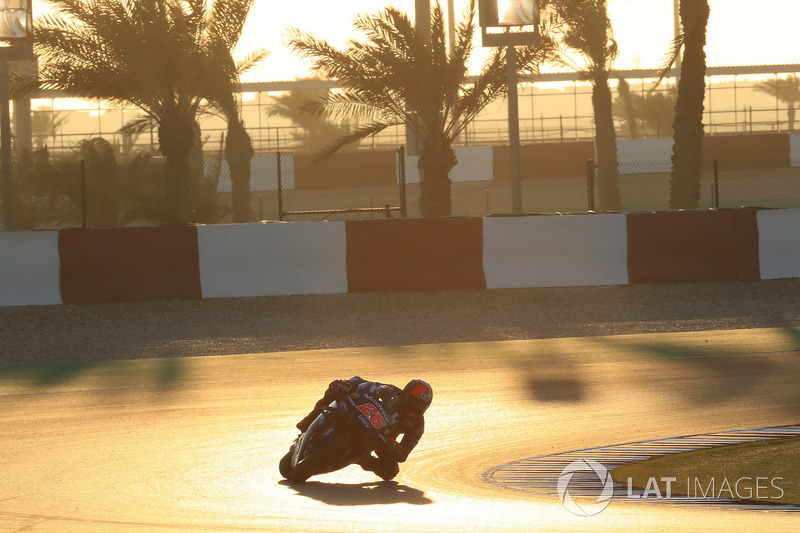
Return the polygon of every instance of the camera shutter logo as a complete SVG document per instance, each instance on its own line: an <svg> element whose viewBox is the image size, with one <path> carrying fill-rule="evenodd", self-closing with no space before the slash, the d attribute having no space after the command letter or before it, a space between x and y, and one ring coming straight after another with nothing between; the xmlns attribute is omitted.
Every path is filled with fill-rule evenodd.
<svg viewBox="0 0 800 533"><path fill-rule="evenodd" d="M614 491L613 480L609 472L602 464L590 459L579 459L566 466L559 477L557 487L560 500L566 509L579 516L590 516L598 514L608 506ZM576 502L569 490L569 483L578 472L581 479L581 496L588 496L581 499L581 503ZM583 502L588 499L589 493L592 497L597 496L595 501Z"/></svg>

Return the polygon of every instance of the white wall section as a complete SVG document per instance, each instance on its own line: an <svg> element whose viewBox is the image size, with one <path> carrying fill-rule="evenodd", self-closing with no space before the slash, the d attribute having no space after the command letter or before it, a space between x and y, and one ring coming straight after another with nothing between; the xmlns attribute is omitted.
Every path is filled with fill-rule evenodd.
<svg viewBox="0 0 800 533"><path fill-rule="evenodd" d="M0 306L39 305L62 304L60 289L60 262L58 248L58 231L6 231L0 233Z"/></svg>
<svg viewBox="0 0 800 533"><path fill-rule="evenodd" d="M308 222L198 226L198 243L202 294L204 298L302 294L347 293L345 222Z"/></svg>
<svg viewBox="0 0 800 533"><path fill-rule="evenodd" d="M761 279L795 278L800 276L800 208L792 209L768 210L760 210L757 214L759 249L759 259Z"/></svg>
<svg viewBox="0 0 800 533"><path fill-rule="evenodd" d="M618 166L620 174L655 173L671 172L671 159L673 142L673 138L658 138L656 139L630 139L617 141L618 161Z"/></svg>
<svg viewBox="0 0 800 533"><path fill-rule="evenodd" d="M479 147L460 147L454 148L458 163L450 172L449 176L452 182L489 181L494 180L493 169L493 148L489 145ZM406 183L420 183L420 178L418 168L418 156L405 156Z"/></svg>
<svg viewBox="0 0 800 533"><path fill-rule="evenodd" d="M790 149L790 165L794 167L800 166L800 134L796 133L792 133L789 135Z"/></svg>
<svg viewBox="0 0 800 533"><path fill-rule="evenodd" d="M628 284L626 216L622 214L586 215L484 218L484 268L487 288L510 288L564 286L615 285Z"/></svg>

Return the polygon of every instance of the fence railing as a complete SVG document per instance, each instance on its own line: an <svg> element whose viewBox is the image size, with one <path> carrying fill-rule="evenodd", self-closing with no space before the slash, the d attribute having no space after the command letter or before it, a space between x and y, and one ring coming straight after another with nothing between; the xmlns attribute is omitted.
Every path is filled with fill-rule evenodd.
<svg viewBox="0 0 800 533"><path fill-rule="evenodd" d="M714 159L704 162L701 168L699 208L765 207L770 208L800 206L800 161L790 161L769 159L757 160ZM670 210L671 161L637 161L619 164L619 189L623 208L625 212ZM594 178L592 190L597 191L597 167L590 161L587 179ZM596 196L593 204L591 199L587 198L589 209L598 204Z"/></svg>
<svg viewBox="0 0 800 533"><path fill-rule="evenodd" d="M344 152L317 164L309 154L279 152L255 156L251 162L251 221L344 220L395 217L419 217L420 186L415 157L409 157L400 150ZM14 227L2 229L57 229L74 227L157 226L169 220L163 164L159 159L128 161L102 171L73 157L18 161L14 169ZM800 161L782 158L738 159L731 157L704 162L700 182L700 208L800 206ZM523 213L576 213L594 211L600 206L597 167L586 159L551 169L542 167L523 175L521 186ZM498 165L499 150L485 149L477 153L490 161L476 162L465 159L452 171L451 203L453 216L480 216L512 213L512 185ZM669 210L671 163L667 161L625 161L619 163L619 188L623 212ZM193 223L231 223L231 182L225 161L214 156L195 166L192 189Z"/></svg>

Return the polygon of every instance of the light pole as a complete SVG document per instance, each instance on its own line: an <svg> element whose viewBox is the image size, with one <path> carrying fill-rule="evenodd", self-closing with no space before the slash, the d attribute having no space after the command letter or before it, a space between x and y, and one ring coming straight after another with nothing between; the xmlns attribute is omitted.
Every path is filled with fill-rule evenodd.
<svg viewBox="0 0 800 533"><path fill-rule="evenodd" d="M430 40L430 30L431 19L430 15L431 5L430 0L415 0L415 25L418 31L422 35L426 42Z"/></svg>
<svg viewBox="0 0 800 533"><path fill-rule="evenodd" d="M430 44L431 20L431 7L430 0L415 0L415 26L418 32L422 37L426 44ZM406 140L406 154L409 156L418 156L421 140L416 130L407 123L405 128ZM418 128L421 119L417 113L411 111L407 111L408 119Z"/></svg>
<svg viewBox="0 0 800 533"><path fill-rule="evenodd" d="M507 64L508 119L510 173L512 189L512 214L522 214L521 169L521 153L519 127L518 92L517 59L516 49L514 45L507 45Z"/></svg>
<svg viewBox="0 0 800 533"><path fill-rule="evenodd" d="M13 187L10 115L9 61L32 59L32 17L30 5L30 0L0 0L0 160L0 186L2 190L3 229L8 230L14 229L14 202Z"/></svg>
<svg viewBox="0 0 800 533"><path fill-rule="evenodd" d="M484 47L496 47L505 46L507 50L507 81L508 103L509 153L512 209L512 214L522 214L522 204L518 95L517 56L515 46L533 45L539 42L539 9L538 0L479 0L479 15L482 32L482 43Z"/></svg>
<svg viewBox="0 0 800 533"><path fill-rule="evenodd" d="M680 0L673 0L673 14L674 36L677 39L680 34L682 30L681 26L680 13ZM680 70L681 60L681 54L679 53L676 58L675 66L678 71Z"/></svg>
<svg viewBox="0 0 800 533"><path fill-rule="evenodd" d="M452 54L455 47L455 21L454 4L454 0L447 0L447 24L448 42L450 53Z"/></svg>

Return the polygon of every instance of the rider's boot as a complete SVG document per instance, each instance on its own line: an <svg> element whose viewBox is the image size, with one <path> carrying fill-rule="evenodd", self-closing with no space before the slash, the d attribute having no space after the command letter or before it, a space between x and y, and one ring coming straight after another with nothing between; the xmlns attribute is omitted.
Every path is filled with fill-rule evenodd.
<svg viewBox="0 0 800 533"><path fill-rule="evenodd" d="M364 470L373 472L384 480L387 481L394 479L399 472L399 464L395 461L387 460L368 455L356 463L364 469Z"/></svg>

